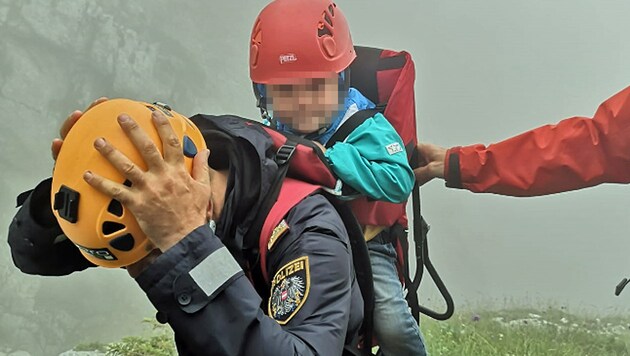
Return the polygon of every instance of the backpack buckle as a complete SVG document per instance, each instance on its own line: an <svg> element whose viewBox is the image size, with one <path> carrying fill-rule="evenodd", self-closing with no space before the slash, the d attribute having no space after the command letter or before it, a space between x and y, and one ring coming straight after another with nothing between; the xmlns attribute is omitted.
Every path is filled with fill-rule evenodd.
<svg viewBox="0 0 630 356"><path fill-rule="evenodd" d="M276 163L280 166L281 166L287 163L290 159L295 151L296 147L295 145L287 143L279 147L279 148L276 153L275 158Z"/></svg>

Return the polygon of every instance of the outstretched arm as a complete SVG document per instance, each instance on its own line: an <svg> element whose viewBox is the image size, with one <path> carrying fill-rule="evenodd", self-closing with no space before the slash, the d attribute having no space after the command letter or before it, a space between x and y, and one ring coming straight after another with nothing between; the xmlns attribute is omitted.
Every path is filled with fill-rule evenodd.
<svg viewBox="0 0 630 356"><path fill-rule="evenodd" d="M36 188L32 190L15 216L9 228L8 242L11 249L11 254L15 265L24 273L50 276L55 275L66 275L76 271L83 270L94 265L82 257L76 246L64 236L52 212L50 201L51 178L41 182Z"/></svg>
<svg viewBox="0 0 630 356"><path fill-rule="evenodd" d="M415 168L419 181L427 181L435 177L444 177L448 187L467 189L474 192L486 192L514 196L537 196L579 189L605 183L630 183L630 86L602 103L593 118L577 117L566 119L554 125L545 125L497 143L487 146L480 144L462 147L453 147L442 154L426 160L435 167L444 166L442 176L434 170Z"/></svg>

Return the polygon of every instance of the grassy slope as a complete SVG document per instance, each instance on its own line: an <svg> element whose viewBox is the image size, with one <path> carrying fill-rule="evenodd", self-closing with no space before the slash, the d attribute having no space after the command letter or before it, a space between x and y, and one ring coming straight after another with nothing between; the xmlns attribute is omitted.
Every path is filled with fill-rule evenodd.
<svg viewBox="0 0 630 356"><path fill-rule="evenodd" d="M440 322L426 318L421 321L427 344L432 356L454 355L473 356L499 355L503 356L512 355L518 356L533 355L539 356L554 355L581 356L630 355L630 320L621 317L589 318L570 314L558 309L547 309L542 311L523 309L513 309L509 310L480 312L476 314L471 312L458 312L450 321Z"/></svg>
<svg viewBox="0 0 630 356"><path fill-rule="evenodd" d="M431 356L560 356L603 356L630 355L630 320L626 317L607 317L603 318L587 317L571 314L560 308L548 308L543 310L525 309L512 309L476 312L459 311L450 320L442 322L427 318L422 319L422 328ZM111 356L162 355L173 355L175 351L170 330L152 320L145 320L154 327L151 335L142 337L127 337L120 342L107 345L97 343L81 345L74 350L90 350L99 349Z"/></svg>

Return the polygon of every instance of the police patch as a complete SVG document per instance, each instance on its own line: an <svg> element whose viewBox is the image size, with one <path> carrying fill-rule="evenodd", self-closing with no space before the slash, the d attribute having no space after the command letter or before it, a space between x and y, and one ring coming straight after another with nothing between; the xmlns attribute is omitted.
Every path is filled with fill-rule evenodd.
<svg viewBox="0 0 630 356"><path fill-rule="evenodd" d="M310 288L310 276L308 260L308 255L294 260L286 264L276 272L271 285L271 293L268 305L268 315L274 318L281 325L288 323L291 319L299 310L305 302L308 296Z"/></svg>

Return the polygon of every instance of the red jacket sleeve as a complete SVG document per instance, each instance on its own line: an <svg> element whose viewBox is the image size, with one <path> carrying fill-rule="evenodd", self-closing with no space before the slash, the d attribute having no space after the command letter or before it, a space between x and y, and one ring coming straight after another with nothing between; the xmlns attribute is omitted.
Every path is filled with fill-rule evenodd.
<svg viewBox="0 0 630 356"><path fill-rule="evenodd" d="M554 125L545 125L497 143L486 146L480 144L449 149L446 156L445 169L446 184L450 187L467 189L474 192L486 192L514 196L535 196L579 189L605 183L630 183L630 86L601 104L593 118L579 117L568 118Z"/></svg>

